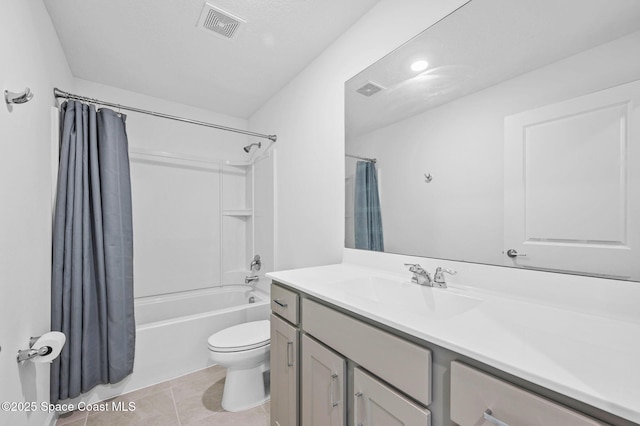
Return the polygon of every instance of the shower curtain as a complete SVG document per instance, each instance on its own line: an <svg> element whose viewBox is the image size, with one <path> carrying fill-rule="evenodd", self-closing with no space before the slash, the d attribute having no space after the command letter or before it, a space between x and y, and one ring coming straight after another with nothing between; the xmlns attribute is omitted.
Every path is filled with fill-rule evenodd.
<svg viewBox="0 0 640 426"><path fill-rule="evenodd" d="M69 100L60 107L60 160L53 232L52 292L51 330L63 332L68 338L60 356L51 365L51 402L75 397L99 384L119 382L133 371L135 328L133 305L133 249L131 191L125 116L104 108L97 112L94 106Z"/></svg>
<svg viewBox="0 0 640 426"><path fill-rule="evenodd" d="M381 214L376 171L375 163L366 161L358 161L356 167L355 194L354 219L355 221L355 248L379 251L384 251L384 247Z"/></svg>

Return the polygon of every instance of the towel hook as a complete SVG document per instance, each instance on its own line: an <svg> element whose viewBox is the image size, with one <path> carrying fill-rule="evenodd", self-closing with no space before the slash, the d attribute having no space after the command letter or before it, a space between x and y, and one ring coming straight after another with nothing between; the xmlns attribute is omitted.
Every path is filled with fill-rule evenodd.
<svg viewBox="0 0 640 426"><path fill-rule="evenodd" d="M8 106L15 104L21 104L25 103L29 101L33 98L33 94L28 87L24 91L20 92L13 92L6 90L4 92L5 101Z"/></svg>

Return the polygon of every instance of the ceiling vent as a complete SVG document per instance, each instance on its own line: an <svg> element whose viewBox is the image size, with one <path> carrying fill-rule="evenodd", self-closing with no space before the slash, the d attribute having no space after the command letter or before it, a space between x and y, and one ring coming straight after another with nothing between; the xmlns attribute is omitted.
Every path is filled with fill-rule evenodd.
<svg viewBox="0 0 640 426"><path fill-rule="evenodd" d="M356 90L359 93L365 96L371 96L377 93L382 90L384 90L384 87L378 84L371 81L368 81L365 85Z"/></svg>
<svg viewBox="0 0 640 426"><path fill-rule="evenodd" d="M246 21L207 2L204 7L198 23L198 28L209 33L228 40L232 39L236 36L241 25L242 24L246 23Z"/></svg>

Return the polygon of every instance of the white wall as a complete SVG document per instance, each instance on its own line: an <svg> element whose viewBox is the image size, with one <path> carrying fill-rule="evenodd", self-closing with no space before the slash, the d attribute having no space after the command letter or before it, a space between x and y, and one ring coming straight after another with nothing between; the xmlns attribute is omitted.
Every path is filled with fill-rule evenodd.
<svg viewBox="0 0 640 426"><path fill-rule="evenodd" d="M51 176L51 109L54 104L52 93L54 85L72 86L71 74L57 37L41 0L3 0L0 4L1 25L0 30L0 81L2 90L21 91L28 85L36 96L29 103L16 106L10 113L2 101L0 107L0 249L0 394L0 401L19 402L41 402L49 400L49 364L16 363L17 350L27 348L29 337L39 335L50 330ZM34 412L0 412L0 425L43 425L49 413L38 410Z"/></svg>
<svg viewBox="0 0 640 426"><path fill-rule="evenodd" d="M278 134L276 177L277 218L276 223L276 270L340 262L344 240L344 82L354 75L464 3L464 0L382 0L376 6L328 48L313 62L272 98L250 118L250 128L255 131Z"/></svg>
<svg viewBox="0 0 640 426"><path fill-rule="evenodd" d="M369 133L348 140L348 153L378 159L385 248L387 252L497 264L503 264L503 171L504 117L558 102L640 78L640 57L636 53L640 40L640 31L580 53L473 94ZM426 173L433 175L433 181L427 185L422 177ZM349 161L348 177L353 174L355 161Z"/></svg>
<svg viewBox="0 0 640 426"><path fill-rule="evenodd" d="M168 151L198 158L221 158L231 160L246 160L250 157L241 148L254 139L244 135L151 116L125 110L121 111L127 115L127 132L129 140L130 150ZM74 90L68 90L62 86L58 88L80 95L91 97L110 102L192 119L208 122L241 129L248 129L248 120L223 114L133 92L115 87L100 84L81 79L74 78Z"/></svg>

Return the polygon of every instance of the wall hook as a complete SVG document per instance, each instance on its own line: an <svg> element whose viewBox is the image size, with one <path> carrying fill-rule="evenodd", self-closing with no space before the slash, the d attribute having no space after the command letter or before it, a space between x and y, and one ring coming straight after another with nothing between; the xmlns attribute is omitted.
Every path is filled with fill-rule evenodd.
<svg viewBox="0 0 640 426"><path fill-rule="evenodd" d="M431 182L433 178L431 174L426 174L425 172L424 176L425 180L426 183L430 183Z"/></svg>
<svg viewBox="0 0 640 426"><path fill-rule="evenodd" d="M15 92L11 92L7 90L4 91L5 102L9 106L13 104L21 104L25 103L29 101L33 98L33 94L28 87L22 92L17 93Z"/></svg>

